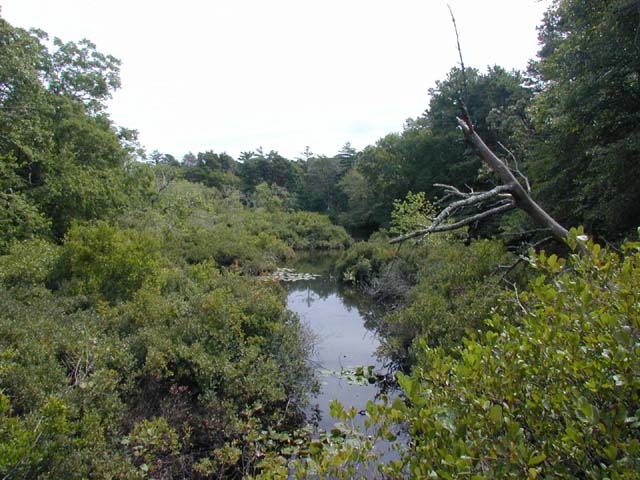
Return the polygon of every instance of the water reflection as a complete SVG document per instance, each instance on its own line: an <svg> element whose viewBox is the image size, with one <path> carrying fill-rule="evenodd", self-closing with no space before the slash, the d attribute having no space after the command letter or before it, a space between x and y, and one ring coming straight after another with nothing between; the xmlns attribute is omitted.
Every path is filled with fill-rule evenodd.
<svg viewBox="0 0 640 480"><path fill-rule="evenodd" d="M372 367L374 372L386 372L385 365L386 359L378 357L376 351L380 344L375 330L376 320L381 312L379 308L368 299L359 293L342 288L335 279L330 277L329 268L317 261L310 265L296 264L296 270L301 272L320 273L324 266L324 273L320 278L295 282L288 284L288 308L299 315L303 323L307 324L316 336L316 343L312 358L317 365L321 383L320 392L312 399L309 413L320 429L329 430L334 426L334 421L329 414L329 403L333 398L339 401L346 407L355 406L359 411L364 409L368 400L374 400L379 390L376 384L354 384L338 374L342 370L359 366Z"/></svg>

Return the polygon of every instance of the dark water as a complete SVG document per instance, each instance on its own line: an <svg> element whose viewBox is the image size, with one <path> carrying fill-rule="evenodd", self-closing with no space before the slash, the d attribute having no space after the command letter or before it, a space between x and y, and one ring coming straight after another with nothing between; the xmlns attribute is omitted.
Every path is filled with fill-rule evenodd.
<svg viewBox="0 0 640 480"><path fill-rule="evenodd" d="M375 329L377 319L381 313L379 308L358 292L342 288L330 273L334 259L325 257L308 258L306 262L295 264L297 272L321 273L321 277L314 280L306 280L288 283L288 308L299 315L302 322L308 326L315 336L315 347L311 357L316 366L321 384L320 392L310 402L309 415L317 421L318 427L326 431L332 430L335 420L329 416L329 402L334 399L339 400L346 409L354 405L358 411L364 410L368 401L375 399L379 389L375 383L371 384L361 377L355 382L340 372L353 371L359 367L381 374L386 372L384 358L378 358L376 352L379 342Z"/></svg>

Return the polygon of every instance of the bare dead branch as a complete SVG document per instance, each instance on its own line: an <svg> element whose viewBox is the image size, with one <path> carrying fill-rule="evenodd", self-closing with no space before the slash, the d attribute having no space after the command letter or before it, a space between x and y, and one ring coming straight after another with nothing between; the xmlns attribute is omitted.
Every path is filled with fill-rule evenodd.
<svg viewBox="0 0 640 480"><path fill-rule="evenodd" d="M530 316L536 318L536 316L533 312L529 312L525 307L520 299L518 289L516 283L506 282L510 284L513 289L514 293L514 301L518 307L522 310L525 315Z"/></svg>
<svg viewBox="0 0 640 480"><path fill-rule="evenodd" d="M517 207L523 210L538 224L549 229L557 240L564 242L569 236L569 232L536 203L526 190L518 181L505 163L495 155L495 154L485 143L481 138L465 120L458 118L458 124L462 129L466 139L476 147L479 155L483 161L500 179L504 185L509 187L508 190L515 200ZM579 248L584 252L586 251L585 246L579 243Z"/></svg>
<svg viewBox="0 0 640 480"><path fill-rule="evenodd" d="M457 222L442 224L442 219L437 225L435 222L427 228L410 232L406 234L395 238L390 241L391 244L400 243L415 237L425 236L431 233L450 231L458 229L494 215L500 214L513 209L517 207L514 202L509 202L479 213L475 215L465 218Z"/></svg>
<svg viewBox="0 0 640 480"><path fill-rule="evenodd" d="M462 197L464 197L468 195L468 194L460 191L460 190L453 186L447 184L443 184L437 183L433 186L444 189L446 193L447 196L456 195Z"/></svg>
<svg viewBox="0 0 640 480"><path fill-rule="evenodd" d="M446 193L442 198L438 199L434 202L433 203L434 206L437 206L443 204L450 199L453 195L449 193Z"/></svg>
<svg viewBox="0 0 640 480"><path fill-rule="evenodd" d="M513 171L518 174L525 184L526 189L528 193L531 193L531 186L528 177L523 174L519 168L519 165L516 156L504 145L499 141L498 144L510 157L513 161L514 166Z"/></svg>
<svg viewBox="0 0 640 480"><path fill-rule="evenodd" d="M500 214L513 209L517 206L512 202L508 202L481 212L475 215L463 219L454 223L441 225L432 230L435 232L451 231L487 218L494 215Z"/></svg>
<svg viewBox="0 0 640 480"><path fill-rule="evenodd" d="M431 228L436 228L441 223L452 215L458 209L480 203L497 196L499 194L508 190L505 186L501 185L489 191L466 196L463 195L463 199L452 203L440 212L436 217L432 223Z"/></svg>
<svg viewBox="0 0 640 480"><path fill-rule="evenodd" d="M447 4L451 17L453 25L456 38L457 49L459 56L461 71L463 85L462 86L461 91L458 96L459 103L464 115L468 121L470 125L472 125L471 118L468 110L466 104L466 97L468 90L467 84L466 69L464 63L460 41L459 33L457 28L457 24L451 6Z"/></svg>

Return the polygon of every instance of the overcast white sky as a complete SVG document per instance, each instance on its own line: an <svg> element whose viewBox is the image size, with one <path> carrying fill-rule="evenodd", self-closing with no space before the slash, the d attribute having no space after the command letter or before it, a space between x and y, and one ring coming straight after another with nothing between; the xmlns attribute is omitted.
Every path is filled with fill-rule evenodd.
<svg viewBox="0 0 640 480"><path fill-rule="evenodd" d="M40 28L65 40L91 39L101 51L122 59L122 89L116 93L109 109L115 123L139 130L141 143L150 151L155 149L181 157L188 151L225 151L234 156L261 146L267 151L273 149L290 158L298 157L307 144L315 154L334 155L347 140L360 149L388 133L401 130L405 119L421 114L429 104L427 91L457 63L455 38L445 0L208 0L100 0L0 0L2 16L14 26ZM496 64L509 68L524 68L537 51L536 29L549 0L448 0L456 15L466 65L482 68Z"/></svg>

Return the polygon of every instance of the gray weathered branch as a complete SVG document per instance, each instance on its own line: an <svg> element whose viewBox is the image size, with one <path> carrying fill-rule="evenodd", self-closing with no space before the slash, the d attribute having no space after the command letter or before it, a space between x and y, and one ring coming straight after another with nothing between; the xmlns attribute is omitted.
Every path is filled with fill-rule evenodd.
<svg viewBox="0 0 640 480"><path fill-rule="evenodd" d="M457 222L445 224L441 224L435 227L432 225L422 230L417 230L395 238L390 241L391 244L399 243L415 237L429 235L427 234L455 230L487 218L494 215L500 214L513 209L517 207L513 202L509 202L469 217L467 217Z"/></svg>
<svg viewBox="0 0 640 480"><path fill-rule="evenodd" d="M516 156L504 145L499 141L498 144L511 158L513 160L514 166L512 169L521 178L525 185L527 192L531 194L531 186L528 178L523 174L519 168L519 165Z"/></svg>
<svg viewBox="0 0 640 480"><path fill-rule="evenodd" d="M519 208L526 212L536 223L549 230L557 240L564 241L568 238L569 232L536 203L530 195L530 188L528 180L520 171L516 161L515 165L516 173L522 177L526 184L526 188L520 183L506 162L502 160L492 151L475 131L470 121L457 118L458 122L467 140L475 146L482 160L501 180L502 184L486 192L463 192L453 186L440 184L435 185L445 189L446 193L445 198L458 197L463 199L452 202L437 215L430 226L416 230L392 239L390 243L395 244L417 237L427 235L431 233L454 230L491 216L505 212L514 208ZM492 198L503 198L499 204L475 215L470 216L453 223L443 223L460 209L474 205L478 205ZM582 252L586 249L583 245L578 244ZM508 154L512 155L505 147Z"/></svg>
<svg viewBox="0 0 640 480"><path fill-rule="evenodd" d="M459 118L458 123L462 129L466 139L475 146L483 162L497 175L513 197L517 207L523 210L538 224L549 229L554 237L561 241L565 241L569 237L569 232L537 204L521 184L520 184L506 164L494 154L472 127L465 121Z"/></svg>
<svg viewBox="0 0 640 480"><path fill-rule="evenodd" d="M427 235L431 233L441 232L454 230L497 214L502 213L515 208L515 204L511 198L504 199L496 206L487 210L463 219L453 223L442 223L449 218L458 210L466 207L478 205L486 201L497 197L501 197L508 189L505 185L500 185L489 191L485 192L462 192L454 187L448 185L436 184L439 186L449 190L448 194L460 196L462 199L451 203L437 215L429 226L392 239L390 243L399 243L415 237Z"/></svg>

